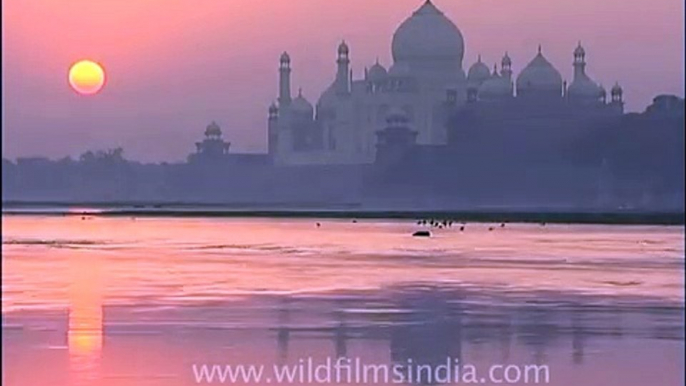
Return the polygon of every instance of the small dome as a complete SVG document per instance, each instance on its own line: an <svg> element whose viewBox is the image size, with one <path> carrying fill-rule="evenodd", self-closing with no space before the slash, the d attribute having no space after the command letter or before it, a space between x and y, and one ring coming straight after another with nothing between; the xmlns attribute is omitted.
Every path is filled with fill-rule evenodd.
<svg viewBox="0 0 686 386"><path fill-rule="evenodd" d="M382 81L386 78L388 74L386 69L377 61L373 66L371 66L368 72L368 80L372 82L378 82Z"/></svg>
<svg viewBox="0 0 686 386"><path fill-rule="evenodd" d="M607 93L606 89L601 85L599 87L600 92L600 96L603 98L606 97Z"/></svg>
<svg viewBox="0 0 686 386"><path fill-rule="evenodd" d="M583 56L585 55L585 51L581 44L581 42L580 41L574 51L574 56Z"/></svg>
<svg viewBox="0 0 686 386"><path fill-rule="evenodd" d="M567 90L567 95L572 98L576 98L597 99L601 95L601 91L598 85L594 82L587 76L584 75L577 78L570 84Z"/></svg>
<svg viewBox="0 0 686 386"><path fill-rule="evenodd" d="M455 24L442 13L431 1L427 0L423 5L401 24L394 34L392 42L392 52L394 61L432 61L441 60L454 62L455 66L461 67L464 53L464 40L462 34Z"/></svg>
<svg viewBox="0 0 686 386"><path fill-rule="evenodd" d="M341 54L349 54L349 47L345 41L342 41L339 46L338 49L338 53Z"/></svg>
<svg viewBox="0 0 686 386"><path fill-rule="evenodd" d="M490 78L491 74L487 65L481 61L481 57L479 54L477 62L472 65L469 69L467 79L470 84L480 84L484 81Z"/></svg>
<svg viewBox="0 0 686 386"><path fill-rule="evenodd" d="M287 52L283 52L280 58L280 61L285 63L290 62L290 57L288 53Z"/></svg>
<svg viewBox="0 0 686 386"><path fill-rule="evenodd" d="M221 136L222 133L220 127L217 123L213 121L206 127L205 134L207 136Z"/></svg>
<svg viewBox="0 0 686 386"><path fill-rule="evenodd" d="M539 46L538 54L534 58L522 71L517 78L517 95L533 94L562 95L562 78L559 72L543 55Z"/></svg>
<svg viewBox="0 0 686 386"><path fill-rule="evenodd" d="M512 64L512 61L507 52L505 52L505 54L502 59L501 63L502 67L509 66L513 65Z"/></svg>
<svg viewBox="0 0 686 386"><path fill-rule="evenodd" d="M512 83L508 78L498 75L496 70L494 68L494 73L485 81L482 84L478 89L478 95L480 99L488 100L499 99L513 96L513 87Z"/></svg>
<svg viewBox="0 0 686 386"><path fill-rule="evenodd" d="M306 113L306 112L311 114L313 111L313 107L311 103L305 99L300 89L298 96L294 99L290 105L293 111L299 112Z"/></svg>

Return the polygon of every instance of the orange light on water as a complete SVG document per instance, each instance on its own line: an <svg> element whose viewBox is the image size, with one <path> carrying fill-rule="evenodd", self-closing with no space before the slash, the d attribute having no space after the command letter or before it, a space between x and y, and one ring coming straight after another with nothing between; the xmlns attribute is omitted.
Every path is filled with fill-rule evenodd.
<svg viewBox="0 0 686 386"><path fill-rule="evenodd" d="M90 256L75 254L69 259L71 277L69 319L68 342L71 371L74 385L85 385L96 384L99 377L99 365L103 339L102 282L101 272L102 259L99 255Z"/></svg>
<svg viewBox="0 0 686 386"><path fill-rule="evenodd" d="M84 95L92 95L98 93L103 87L105 83L105 71L101 65L91 60L82 60L72 65L70 68L68 77L70 86L78 93Z"/></svg>

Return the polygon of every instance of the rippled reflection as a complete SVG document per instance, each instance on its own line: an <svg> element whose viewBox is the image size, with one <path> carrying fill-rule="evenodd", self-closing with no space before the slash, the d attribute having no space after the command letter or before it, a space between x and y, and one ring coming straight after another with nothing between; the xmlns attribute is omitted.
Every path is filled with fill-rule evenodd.
<svg viewBox="0 0 686 386"><path fill-rule="evenodd" d="M684 256L683 227L539 226L514 224L490 232L485 224L469 224L466 230L443 229L427 240L412 238L413 224L394 222L350 222L321 220L320 228L301 220L261 220L147 219L84 217L24 217L3 218L2 329L7 386L188 386L196 384L191 377L190 363L251 364L293 364L304 358L363 358L373 364L443 365L447 357L483 368L493 363L547 363L553 367L556 386L633 386L682 384Z"/></svg>
<svg viewBox="0 0 686 386"><path fill-rule="evenodd" d="M70 371L72 379L72 385L98 385L103 334L102 259L99 254L83 254L75 253L69 260L69 266L71 278L68 330L68 340Z"/></svg>

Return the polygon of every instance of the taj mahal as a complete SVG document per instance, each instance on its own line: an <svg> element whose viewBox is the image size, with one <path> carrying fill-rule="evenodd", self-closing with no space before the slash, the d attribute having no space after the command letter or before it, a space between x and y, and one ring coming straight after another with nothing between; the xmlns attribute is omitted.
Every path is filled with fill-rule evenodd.
<svg viewBox="0 0 686 386"><path fill-rule="evenodd" d="M332 81L313 104L291 81L291 75L298 70L288 53L281 54L278 69L278 92L268 111L267 127L260 130L268 145L268 152L237 153L216 122L209 123L186 162L147 164L123 159L121 148L105 152L85 152L78 161L28 157L3 161L3 200L22 202L99 202L103 199L119 202L201 203L211 205L236 204L243 208L314 208L385 211L524 211L598 214L647 209L647 213L684 213L684 98L669 94L658 94L644 112L624 112L623 89L616 83L607 91L587 73L587 52L581 42L569 44L568 73L564 75L547 59L545 47L532 46L529 63L515 63L507 52L497 53L497 65L488 67L479 56L464 70L465 39L456 25L430 0L417 0L423 3L396 29L391 43L392 64L372 63L356 78L351 70L352 48L343 40L332 57Z"/></svg>
<svg viewBox="0 0 686 386"><path fill-rule="evenodd" d="M491 117L500 114L505 118L530 112L543 111L549 117L609 117L623 114L622 88L616 83L609 93L586 73L586 52L580 42L572 51L573 77L570 83L564 82L561 74L546 58L540 45L532 60L515 76L509 55L504 52L500 65L490 69L480 58L465 72L463 68L465 45L461 30L430 0L426 0L394 33L391 47L393 64L387 68L377 61L365 69L363 79L353 79L350 56L351 49L344 40L338 47L334 80L313 105L301 91L294 93L291 84L291 57L285 52L280 56L278 98L268 109L268 153L276 165L341 164L366 164L375 162L379 139L391 121L404 123L414 144L428 146L446 145L451 138L445 124L452 113L469 106Z"/></svg>

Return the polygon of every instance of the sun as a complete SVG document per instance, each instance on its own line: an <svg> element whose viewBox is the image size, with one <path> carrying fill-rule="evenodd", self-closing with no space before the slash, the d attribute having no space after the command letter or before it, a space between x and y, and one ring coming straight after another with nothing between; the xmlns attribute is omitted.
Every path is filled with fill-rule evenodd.
<svg viewBox="0 0 686 386"><path fill-rule="evenodd" d="M78 93L84 95L92 95L98 93L103 87L105 83L105 71L101 65L91 60L81 60L71 66L69 72L69 85Z"/></svg>

